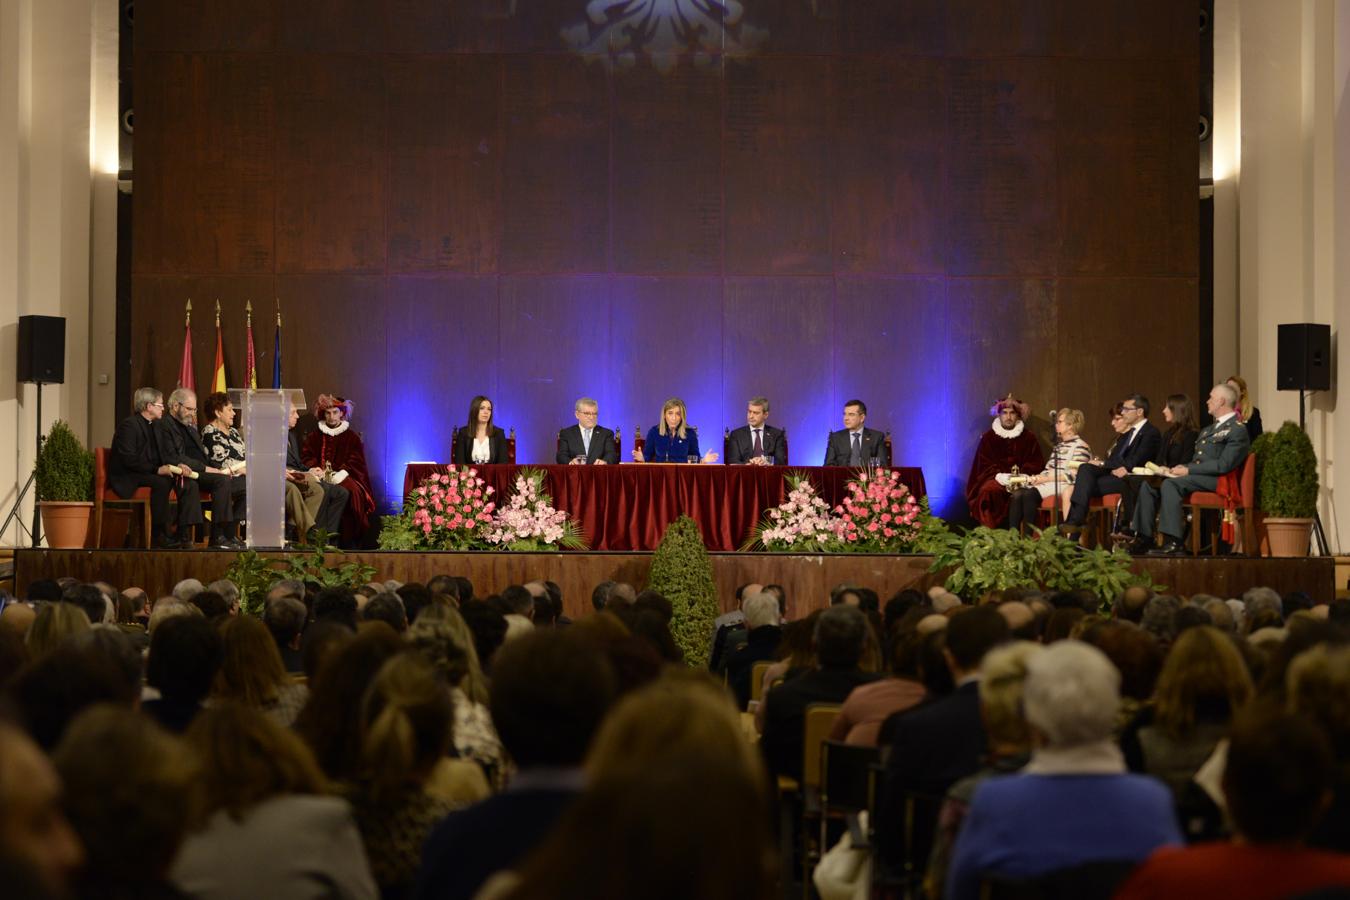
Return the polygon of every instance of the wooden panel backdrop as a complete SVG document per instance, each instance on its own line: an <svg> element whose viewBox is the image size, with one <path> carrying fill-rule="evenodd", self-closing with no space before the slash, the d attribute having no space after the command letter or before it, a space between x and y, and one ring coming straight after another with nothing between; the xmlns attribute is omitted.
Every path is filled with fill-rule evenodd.
<svg viewBox="0 0 1350 900"><path fill-rule="evenodd" d="M134 221L132 382L171 389L179 367L183 300L193 297L197 380L205 382L214 350L212 304L221 299L231 385L243 380L243 303L253 300L260 381L271 383L274 297L282 301L285 384L353 396L383 507L395 505L406 460L448 458L449 434L477 392L493 396L499 423L517 428L521 461L547 461L577 394L596 396L604 424L649 427L665 396L683 396L708 445L719 448L722 427L741 425L747 396L769 395L773 422L789 426L794 462L818 462L845 398L867 400L871 425L895 430L897 461L924 466L936 509L959 513L967 464L993 396L1013 388L1036 408L1083 407L1094 447L1110 441L1102 411L1125 392L1199 391L1196 194L1197 40L1194 10L1173 0L911 0L745 0L743 19L694 59L613 61L629 33L587 25L584 0L320 0L291 3L143 2L136 23L135 94L138 122Z"/></svg>

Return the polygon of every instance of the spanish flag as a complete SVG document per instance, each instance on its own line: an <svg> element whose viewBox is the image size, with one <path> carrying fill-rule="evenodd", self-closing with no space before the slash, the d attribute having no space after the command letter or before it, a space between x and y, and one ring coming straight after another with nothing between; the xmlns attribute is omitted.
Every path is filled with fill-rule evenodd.
<svg viewBox="0 0 1350 900"><path fill-rule="evenodd" d="M220 320L220 305L218 299L216 305L216 343L215 360L213 369L212 392L226 392L226 379L223 352L223 344Z"/></svg>
<svg viewBox="0 0 1350 900"><path fill-rule="evenodd" d="M191 301L189 297L186 304L185 317L185 334L182 358L178 380L178 386L195 392L195 379L193 373L193 364L191 330L190 326L191 316Z"/></svg>

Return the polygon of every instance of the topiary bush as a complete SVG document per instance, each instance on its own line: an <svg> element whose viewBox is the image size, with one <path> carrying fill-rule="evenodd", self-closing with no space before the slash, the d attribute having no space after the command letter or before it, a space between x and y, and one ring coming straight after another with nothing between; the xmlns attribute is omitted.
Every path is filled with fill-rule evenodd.
<svg viewBox="0 0 1350 900"><path fill-rule="evenodd" d="M1279 518L1313 518L1316 514L1319 489L1316 455L1311 441L1305 432L1291 421L1285 421L1278 431L1263 433L1252 446L1257 460L1257 505L1267 516Z"/></svg>
<svg viewBox="0 0 1350 900"><path fill-rule="evenodd" d="M671 604L673 612L671 630L675 641L682 651L686 662L692 666L706 666L715 622L719 612L716 589L709 558L697 523L689 516L682 516L668 527L654 555L648 587L662 594Z"/></svg>
<svg viewBox="0 0 1350 900"><path fill-rule="evenodd" d="M35 466L38 501L75 502L89 502L93 500L94 453L87 450L65 421L55 420L40 452Z"/></svg>

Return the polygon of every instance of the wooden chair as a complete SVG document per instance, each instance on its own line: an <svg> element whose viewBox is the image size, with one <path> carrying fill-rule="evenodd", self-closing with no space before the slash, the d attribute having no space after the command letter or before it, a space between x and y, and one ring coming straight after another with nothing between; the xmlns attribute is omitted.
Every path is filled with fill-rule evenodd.
<svg viewBox="0 0 1350 900"><path fill-rule="evenodd" d="M109 448L96 447L94 451L94 528L93 547L102 548L104 508L109 505L130 507L134 516L138 507L141 520L142 547L151 548L151 528L150 491L148 487L139 488L131 498L121 498L107 482Z"/></svg>
<svg viewBox="0 0 1350 900"><path fill-rule="evenodd" d="M873 766L880 761L880 750L874 746L852 745L840 741L826 740L821 747L820 802L820 847L828 846L827 827L829 820L850 817L856 822L856 815L867 809L874 789ZM853 833L853 845L861 849L866 844L866 838L859 833Z"/></svg>
<svg viewBox="0 0 1350 900"><path fill-rule="evenodd" d="M757 702L762 700L763 694L763 683L764 675L773 663L769 661L761 661L753 664L751 669L750 702Z"/></svg>
<svg viewBox="0 0 1350 900"><path fill-rule="evenodd" d="M1243 463L1239 477L1240 499L1237 510L1243 535L1245 552L1251 555L1259 555L1259 549L1256 543L1254 521L1254 511L1256 480L1256 453L1249 453ZM1198 555L1200 547L1200 528L1203 511L1207 509L1225 510L1225 501L1218 493L1196 491L1183 498L1183 505L1191 513L1190 550L1192 555ZM1217 536L1211 543L1211 556L1217 551Z"/></svg>
<svg viewBox="0 0 1350 900"><path fill-rule="evenodd" d="M823 747L834 724L842 709L840 704L812 703L806 707L804 729L802 777L800 787L802 797L801 852L804 895L809 900L812 871L824 850L824 845L816 840L810 825L824 816L821 793L823 770Z"/></svg>

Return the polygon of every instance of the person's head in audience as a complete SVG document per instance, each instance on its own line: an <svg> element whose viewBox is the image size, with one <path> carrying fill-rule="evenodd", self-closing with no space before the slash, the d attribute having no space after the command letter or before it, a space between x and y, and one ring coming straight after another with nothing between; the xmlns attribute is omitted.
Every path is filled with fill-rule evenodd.
<svg viewBox="0 0 1350 900"><path fill-rule="evenodd" d="M1289 712L1301 715L1320 726L1329 739L1334 756L1342 762L1350 758L1350 646L1320 643L1300 653L1289 666L1286 673L1286 702Z"/></svg>
<svg viewBox="0 0 1350 900"><path fill-rule="evenodd" d="M301 639L301 658L302 668L308 682L312 684L330 656L354 638L354 632L340 623L329 620L315 623L306 628Z"/></svg>
<svg viewBox="0 0 1350 900"><path fill-rule="evenodd" d="M813 637L819 668L829 670L851 670L856 668L863 653L867 639L868 625L865 616L855 606L845 603L823 610L814 625Z"/></svg>
<svg viewBox="0 0 1350 900"><path fill-rule="evenodd" d="M541 767L579 767L616 693L615 676L606 657L595 653L586 637L566 630L533 632L501 650L491 686L489 708L503 745L522 769Z"/></svg>
<svg viewBox="0 0 1350 900"><path fill-rule="evenodd" d="M1308 717L1257 707L1237 719L1231 728L1222 785L1229 815L1239 839L1252 844L1297 844L1314 829L1330 803L1335 769L1335 757L1325 734Z"/></svg>
<svg viewBox="0 0 1350 900"><path fill-rule="evenodd" d="M1055 748L1075 747L1109 741L1112 737L1119 701L1119 673L1106 656L1097 648L1079 641L1062 641L1048 647L1040 654L1028 660L1023 692L1023 707L1037 745Z"/></svg>
<svg viewBox="0 0 1350 900"><path fill-rule="evenodd" d="M1163 654L1154 638L1137 626L1127 621L1115 621L1096 625L1084 633L1083 640L1101 650L1121 673L1121 698L1131 700L1137 704L1145 702L1153 697L1163 660Z"/></svg>
<svg viewBox="0 0 1350 900"><path fill-rule="evenodd" d="M50 579L38 579L29 584L27 592L27 600L33 603L47 601L57 601L61 599L62 588L57 581Z"/></svg>
<svg viewBox="0 0 1350 900"><path fill-rule="evenodd" d="M290 579L283 579L272 582L265 600L270 601L283 596L289 596L303 603L306 595L305 585L301 581Z"/></svg>
<svg viewBox="0 0 1350 900"><path fill-rule="evenodd" d="M144 625L144 621L148 616L145 611L144 593L142 591L139 600L137 595L123 592L116 595L114 601L116 625L132 625L140 627Z"/></svg>
<svg viewBox="0 0 1350 900"><path fill-rule="evenodd" d="M1209 615L1212 625L1230 636L1237 634L1237 627L1231 610L1224 600L1217 598L1211 598L1206 600L1201 608Z"/></svg>
<svg viewBox="0 0 1350 900"><path fill-rule="evenodd" d="M152 637L162 623L171 618L183 616L202 617L200 609L186 601L181 601L174 597L168 596L159 600L155 605L147 624L147 630Z"/></svg>
<svg viewBox="0 0 1350 900"><path fill-rule="evenodd" d="M1208 612L1202 608L1188 603L1181 606L1177 611L1175 619L1176 631L1178 636L1187 630L1199 626L1212 626L1214 623Z"/></svg>
<svg viewBox="0 0 1350 900"><path fill-rule="evenodd" d="M384 592L370 599L362 611L362 618L366 621L383 621L399 633L407 632L408 626L408 618L399 594L392 592Z"/></svg>
<svg viewBox="0 0 1350 900"><path fill-rule="evenodd" d="M55 768L37 745L22 730L0 720L0 856L30 871L40 886L53 898L67 896L70 880L84 860L84 847L67 819L62 805L63 785ZM15 885L5 882L10 890Z"/></svg>
<svg viewBox="0 0 1350 900"><path fill-rule="evenodd" d="M198 704L208 696L223 659L222 641L216 628L199 615L173 616L160 623L152 635L146 665L147 683L158 690L165 700L187 705Z"/></svg>
<svg viewBox="0 0 1350 900"><path fill-rule="evenodd" d="M455 578L447 574L439 574L432 577L426 584L427 589L432 595L447 598L454 604L458 604L461 599L459 595L459 585Z"/></svg>
<svg viewBox="0 0 1350 900"><path fill-rule="evenodd" d="M408 582L393 591L401 601L408 623L413 622L423 609L434 601L432 592L422 584L415 582Z"/></svg>
<svg viewBox="0 0 1350 900"><path fill-rule="evenodd" d="M552 607L554 621L561 621L564 617L564 604L561 586L552 580L546 580L542 582Z"/></svg>
<svg viewBox="0 0 1350 900"><path fill-rule="evenodd" d="M27 633L26 642L30 658L37 660L52 651L68 638L90 630L90 623L84 611L77 604L58 602L47 602L39 609Z"/></svg>
<svg viewBox="0 0 1350 900"><path fill-rule="evenodd" d="M470 579L464 576L455 576L455 580L459 587L458 598L461 603L476 598L474 585Z"/></svg>
<svg viewBox="0 0 1350 900"><path fill-rule="evenodd" d="M235 616L226 618L218 627L222 645L222 662L214 681L214 697L236 701L251 707L261 709L276 701L282 689L288 682L284 664L275 641L264 624L252 616Z"/></svg>
<svg viewBox="0 0 1350 900"><path fill-rule="evenodd" d="M14 636L21 642L25 641L29 631L36 618L37 612L30 604L13 601L5 604L0 613L0 631L6 632Z"/></svg>
<svg viewBox="0 0 1350 900"><path fill-rule="evenodd" d="M592 591L591 598L592 604L595 611L602 611L605 607L608 601L610 593L617 583L609 579L596 584Z"/></svg>
<svg viewBox="0 0 1350 900"><path fill-rule="evenodd" d="M993 607L983 606L969 608L951 617L947 626L944 656L955 680L959 681L969 675L977 674L985 653L1009 639L1009 629L1002 615Z"/></svg>
<svg viewBox="0 0 1350 900"><path fill-rule="evenodd" d="M1254 690L1250 674L1232 640L1211 626L1198 626L1187 630L1179 636L1166 657L1155 688L1155 721L1160 728L1174 737L1186 737L1197 724L1226 724L1253 696Z"/></svg>
<svg viewBox="0 0 1350 900"><path fill-rule="evenodd" d="M239 611L240 595L239 589L235 583L228 579L220 579L212 582L207 586L207 590L215 593L224 599L229 615L237 615Z"/></svg>
<svg viewBox="0 0 1350 900"><path fill-rule="evenodd" d="M352 780L360 773L361 759L362 705L355 699L363 697L378 671L384 663L405 648L404 642L385 623L373 623L336 648L324 661L310 682L311 696L296 720L295 730L308 744L326 775L336 781Z"/></svg>
<svg viewBox="0 0 1350 900"><path fill-rule="evenodd" d="M1301 610L1312 610L1314 606L1313 598L1307 593L1300 590L1287 592L1281 599L1283 613L1287 616L1291 615Z"/></svg>
<svg viewBox="0 0 1350 900"><path fill-rule="evenodd" d="M1029 661L1044 651L1041 645L1023 639L995 647L986 654L980 666L979 694L982 720L992 755L1002 757L1011 757L1030 752L1031 742L1030 732L1022 708L1022 694Z"/></svg>
<svg viewBox="0 0 1350 900"><path fill-rule="evenodd" d="M180 581L175 585L172 591L173 596L182 601L190 601L192 597L206 589L200 580L193 578L188 578Z"/></svg>
<svg viewBox="0 0 1350 900"><path fill-rule="evenodd" d="M133 703L139 698L144 672L144 662L140 644L128 634L115 626L101 625L72 638L72 645L84 652L99 655L110 661L123 679L118 695Z"/></svg>
<svg viewBox="0 0 1350 900"><path fill-rule="evenodd" d="M1256 618L1261 612L1272 611L1283 621L1284 608L1280 595L1270 587L1253 587L1243 593L1242 599L1247 618L1251 620Z"/></svg>
<svg viewBox="0 0 1350 900"><path fill-rule="evenodd" d="M629 606L617 605L607 611L606 615L614 616L622 622L632 636L650 645L664 662L678 664L684 662L683 653L675 641L667 622L661 614L649 608L640 608L636 604Z"/></svg>
<svg viewBox="0 0 1350 900"><path fill-rule="evenodd" d="M924 605L925 601L924 595L916 589L906 588L899 591L886 602L883 612L883 624L887 634L891 633L898 623L912 610Z"/></svg>
<svg viewBox="0 0 1350 900"><path fill-rule="evenodd" d="M636 602L637 593L633 586L626 582L616 582L610 591L607 598L606 609L612 606L623 605L630 606Z"/></svg>
<svg viewBox="0 0 1350 900"><path fill-rule="evenodd" d="M202 614L209 622L216 623L230 616L230 605L223 596L211 590L203 590L194 594L188 602L200 610Z"/></svg>
<svg viewBox="0 0 1350 900"><path fill-rule="evenodd" d="M774 594L778 601L780 618L786 622L787 616L787 598L785 588L779 584L769 584L764 586L763 590Z"/></svg>
<svg viewBox="0 0 1350 900"><path fill-rule="evenodd" d="M1145 607L1140 622L1140 626L1155 637L1164 648L1170 645L1177 635L1176 615L1182 605L1176 597L1168 595L1159 595L1151 598Z"/></svg>
<svg viewBox="0 0 1350 900"><path fill-rule="evenodd" d="M284 595L267 602L264 608L262 620L279 649L299 650L301 646L301 638L306 622L306 611L302 602L291 595Z"/></svg>
<svg viewBox="0 0 1350 900"><path fill-rule="evenodd" d="M694 675L672 674L626 696L605 719L587 761L590 785L520 871L520 881L507 898L551 897L555 898L642 897L651 900L768 900L775 895L774 858L766 775L761 759L743 735L734 705L720 687Z"/></svg>
<svg viewBox="0 0 1350 900"><path fill-rule="evenodd" d="M1329 604L1327 618L1330 623L1345 628L1350 628L1350 598L1340 598L1333 601Z"/></svg>
<svg viewBox="0 0 1350 900"><path fill-rule="evenodd" d="M963 603L960 597L946 590L943 590L931 598L931 604L934 612L941 615L945 615L953 611L962 607Z"/></svg>
<svg viewBox="0 0 1350 900"><path fill-rule="evenodd" d="M555 607L552 599L546 591L542 596L533 596L533 602L534 606L532 620L537 627L544 628L553 627L557 624L559 611Z"/></svg>
<svg viewBox="0 0 1350 900"><path fill-rule="evenodd" d="M396 654L384 663L365 693L361 706L361 782L376 803L395 799L405 790L422 786L450 747L454 712L451 697L429 662L418 653L406 650Z"/></svg>
<svg viewBox="0 0 1350 900"><path fill-rule="evenodd" d="M91 624L104 623L107 606L107 602L102 592L92 584L75 584L64 590L62 594L62 602L73 604L83 611Z"/></svg>
<svg viewBox="0 0 1350 900"><path fill-rule="evenodd" d="M472 634L480 665L485 673L489 673L493 657L506 638L508 626L506 619L499 609L484 601L476 600L461 604L460 613Z"/></svg>
<svg viewBox="0 0 1350 900"><path fill-rule="evenodd" d="M1124 590L1113 607L1113 614L1116 618L1137 624L1141 623L1145 608L1154 595L1150 588L1139 585L1133 585Z"/></svg>
<svg viewBox="0 0 1350 900"><path fill-rule="evenodd" d="M861 606L862 596L858 588L850 584L840 584L830 591L830 606L847 605L857 607Z"/></svg>
<svg viewBox="0 0 1350 900"><path fill-rule="evenodd" d="M663 594L651 589L645 589L637 595L633 604L634 608L641 610L646 610L657 614L667 624L673 619L673 609L669 600Z"/></svg>
<svg viewBox="0 0 1350 900"><path fill-rule="evenodd" d="M499 596L498 607L503 615L516 614L528 619L532 618L534 609L534 598L526 588L520 585L510 585Z"/></svg>
<svg viewBox="0 0 1350 900"><path fill-rule="evenodd" d="M935 699L947 696L955 689L956 683L946 657L946 619L943 618L944 627L925 633L916 629L915 633L919 641L917 655L917 663L919 679L925 688L928 698Z"/></svg>
<svg viewBox="0 0 1350 900"><path fill-rule="evenodd" d="M9 695L29 734L46 752L55 747L71 721L84 709L101 702L115 703L131 708L139 694L139 684L129 684L125 673L110 656L89 646L77 646L73 640L32 661L15 675L9 686Z"/></svg>
<svg viewBox="0 0 1350 900"><path fill-rule="evenodd" d="M473 635L463 617L457 609L445 605L427 609L409 629L408 640L425 651L450 686L460 689L469 700L482 704L488 700L488 685L479 660Z"/></svg>
<svg viewBox="0 0 1350 900"><path fill-rule="evenodd" d="M330 619L344 624L353 629L357 626L358 616L357 605L354 593L350 588L338 586L326 588L320 591L313 605L313 617L315 621Z"/></svg>
<svg viewBox="0 0 1350 900"><path fill-rule="evenodd" d="M742 602L742 611L745 617L747 629L752 631L765 626L779 626L781 621L777 600L773 594L766 591L747 596Z"/></svg>
<svg viewBox="0 0 1350 900"><path fill-rule="evenodd" d="M948 616L932 612L921 616L915 624L915 630L917 634L926 635L941 631L945 631L949 621Z"/></svg>
<svg viewBox="0 0 1350 900"><path fill-rule="evenodd" d="M1030 607L1021 601L1013 600L1002 603L997 608L1007 623L1009 631L1011 637L1018 640L1036 640L1039 636L1036 626L1035 616Z"/></svg>
<svg viewBox="0 0 1350 900"><path fill-rule="evenodd" d="M197 716L185 735L186 742L201 762L204 814L209 815L223 810L239 821L256 805L274 797L291 794L323 795L329 793L329 784L308 746L293 732L259 710L234 702L222 702L205 709Z"/></svg>
<svg viewBox="0 0 1350 900"><path fill-rule="evenodd" d="M82 877L103 896L166 896L166 888L155 886L163 881L183 838L200 821L200 764L182 740L166 732L148 718L119 706L101 705L87 710L72 722L52 757L65 787L65 806L68 817L86 850L87 864Z"/></svg>

